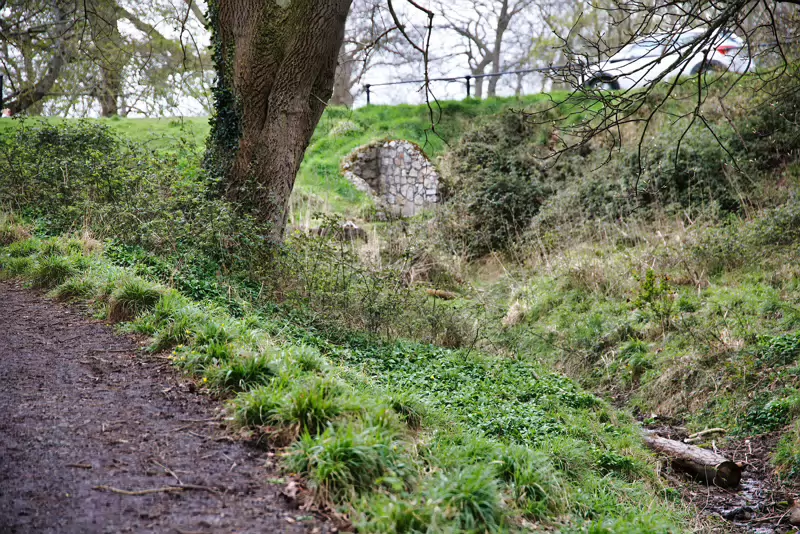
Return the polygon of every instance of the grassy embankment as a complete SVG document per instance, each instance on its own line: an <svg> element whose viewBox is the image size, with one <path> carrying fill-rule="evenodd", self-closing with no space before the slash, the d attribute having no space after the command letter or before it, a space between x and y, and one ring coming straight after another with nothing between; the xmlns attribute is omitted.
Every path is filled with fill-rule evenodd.
<svg viewBox="0 0 800 534"><path fill-rule="evenodd" d="M533 352L509 360L469 345L453 349L335 326L315 317L314 306L333 281L343 277L340 265L307 274L304 298L310 310L300 310L263 296L264 282L255 270L241 272L258 264L258 257L240 257L231 243L243 244L252 234L246 223L231 218L225 203L208 199L196 153L184 146L163 157L125 148L104 133L82 126L3 142L14 155L3 171L11 196L4 198L5 208L20 214L3 219L0 265L4 277L23 277L36 287L49 288L55 298L86 300L99 315L153 337L152 351L171 350L175 364L230 401L237 423L265 436L273 446L288 446L285 470L303 475L315 500L335 507L369 532L496 531L554 527L566 532L660 532L688 530L691 520L658 481L652 457L641 446L637 424L628 416L535 361ZM424 108L370 109L351 113L331 110L309 151L305 167L319 173L316 183L352 206L352 198L334 188L339 158L364 141L388 136L400 122L417 142L424 140ZM382 284L385 273L360 272L372 292L365 296L362 285L352 289L351 299L369 305L375 296L397 308L414 289ZM502 103L453 103L452 134L455 138L477 122L474 118ZM287 258L295 269L298 257L309 263L327 261L313 255L316 248L293 242L301 253ZM345 120L363 127L340 138L330 133ZM64 166L71 167L72 188L61 190ZM367 306L366 313L384 312Z"/></svg>

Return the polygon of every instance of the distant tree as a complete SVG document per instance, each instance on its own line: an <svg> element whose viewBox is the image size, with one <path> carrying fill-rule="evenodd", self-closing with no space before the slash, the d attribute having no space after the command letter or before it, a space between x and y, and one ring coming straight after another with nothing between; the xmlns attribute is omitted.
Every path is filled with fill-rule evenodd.
<svg viewBox="0 0 800 534"><path fill-rule="evenodd" d="M74 113L80 105L86 111L96 102L102 116L125 114L131 109L147 113L159 108L159 101L170 101L177 92L198 94L194 91L198 79L204 80L204 72L210 63L194 37L204 17L193 0L177 9L164 0L25 0L6 2L0 9L0 68L12 93L6 96L10 110L14 113L38 114L47 110L56 114ZM176 38L166 37L158 28L170 29L169 25L178 28Z"/></svg>
<svg viewBox="0 0 800 534"><path fill-rule="evenodd" d="M519 63L519 57L512 59L505 56L508 35L515 30L514 26L535 4L535 0L460 0L456 2L447 2L439 1L436 8L437 14L443 21L437 28L447 32L451 32L460 38L462 55L467 59L471 74L475 76L474 85L474 97L479 98L483 97L484 75L488 73L500 73L507 66ZM488 77L487 97L495 96L499 77Z"/></svg>
<svg viewBox="0 0 800 534"><path fill-rule="evenodd" d="M352 107L356 93L355 87L360 83L369 70L377 66L386 65L388 61L394 62L402 58L397 49L399 35L383 0L353 0L345 31L345 36L339 52L332 97L330 104Z"/></svg>

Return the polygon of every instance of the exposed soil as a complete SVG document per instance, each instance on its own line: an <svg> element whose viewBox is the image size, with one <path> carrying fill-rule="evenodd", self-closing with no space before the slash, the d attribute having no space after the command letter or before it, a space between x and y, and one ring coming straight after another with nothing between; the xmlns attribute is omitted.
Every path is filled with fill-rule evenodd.
<svg viewBox="0 0 800 534"><path fill-rule="evenodd" d="M674 471L665 463L663 473L673 487L680 490L684 501L692 503L702 515L710 519L716 532L775 534L798 531L789 522L788 504L796 496L795 489L781 486L768 462L780 436L780 431L767 434L737 439L715 441L712 435L703 444L716 446L719 453L733 461L744 465L742 480L738 488L730 489L704 485L679 472ZM668 425L650 428L658 434L669 439L682 440L689 436L683 428Z"/></svg>
<svg viewBox="0 0 800 534"><path fill-rule="evenodd" d="M79 311L54 303L13 283L0 283L0 533L211 532L331 532L334 527L298 510L281 494L281 486L268 482L276 477L267 452L230 437L222 421L217 402L197 390L191 382L180 377L163 359L142 354L135 339L116 335L108 325L85 318ZM159 490L145 495L123 494L116 491Z"/></svg>

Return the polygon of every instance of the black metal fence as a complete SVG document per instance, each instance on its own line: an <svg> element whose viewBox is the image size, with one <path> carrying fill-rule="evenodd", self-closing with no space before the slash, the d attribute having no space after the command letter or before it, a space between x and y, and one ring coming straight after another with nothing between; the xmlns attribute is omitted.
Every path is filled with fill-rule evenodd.
<svg viewBox="0 0 800 534"><path fill-rule="evenodd" d="M367 105L371 105L371 92L372 88L386 86L409 84L422 84L441 81L446 82L455 82L463 80L466 90L466 98L472 97L472 81L485 78L500 77L506 75L516 75L534 73L546 73L555 74L563 70L566 66L547 66L549 67L534 68L483 74L436 78L397 81L393 82L386 82L364 85L366 96Z"/></svg>

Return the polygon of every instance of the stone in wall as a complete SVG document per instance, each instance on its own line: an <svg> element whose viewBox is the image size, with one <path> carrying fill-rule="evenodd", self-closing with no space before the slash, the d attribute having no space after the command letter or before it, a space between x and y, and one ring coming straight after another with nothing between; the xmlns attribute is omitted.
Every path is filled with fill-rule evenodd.
<svg viewBox="0 0 800 534"><path fill-rule="evenodd" d="M358 148L345 158L342 164L343 175L358 189L373 196L377 203L395 216L410 217L431 205L439 202L439 188L440 178L434 166L416 144L402 140L387 140L372 143Z"/></svg>

